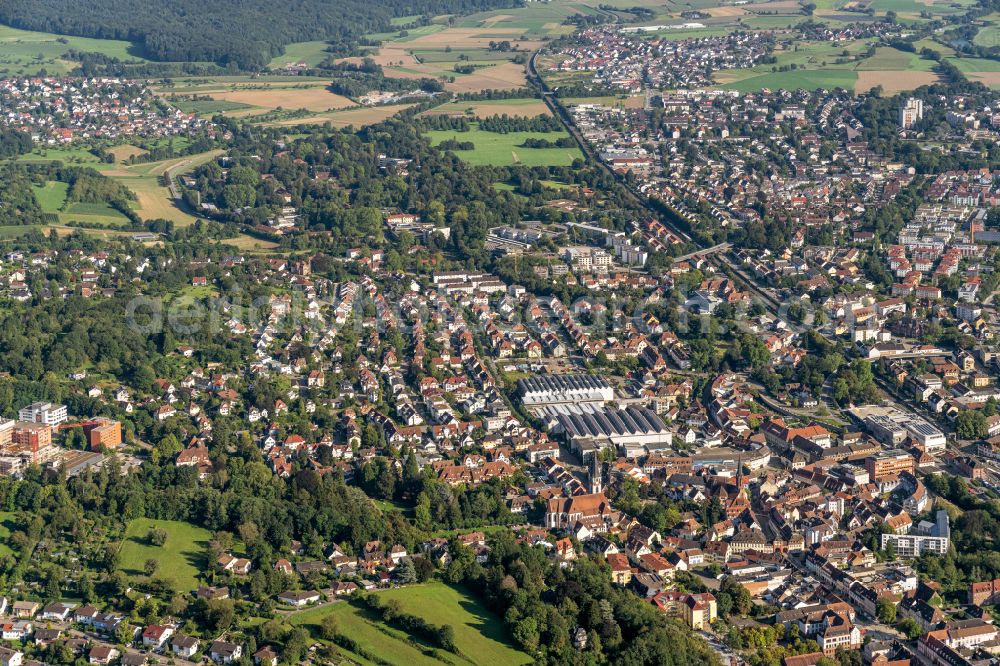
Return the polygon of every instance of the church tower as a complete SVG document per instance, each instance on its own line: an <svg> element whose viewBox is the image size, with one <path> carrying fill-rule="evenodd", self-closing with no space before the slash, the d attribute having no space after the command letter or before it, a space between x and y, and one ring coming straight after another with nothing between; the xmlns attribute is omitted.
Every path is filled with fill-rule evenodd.
<svg viewBox="0 0 1000 666"><path fill-rule="evenodd" d="M594 494L603 493L602 470L602 464L599 455L595 452L592 456L590 474L590 492Z"/></svg>

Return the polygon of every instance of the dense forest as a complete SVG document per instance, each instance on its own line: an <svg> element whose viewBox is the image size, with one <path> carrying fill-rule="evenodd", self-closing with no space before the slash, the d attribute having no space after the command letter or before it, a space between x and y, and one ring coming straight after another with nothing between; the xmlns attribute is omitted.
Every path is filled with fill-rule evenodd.
<svg viewBox="0 0 1000 666"><path fill-rule="evenodd" d="M6 0L0 4L0 21L18 28L97 38L128 40L142 45L142 55L154 60L212 62L235 65L242 69L255 70L265 67L272 57L281 54L286 44L299 41L329 40L346 48L367 33L387 30L391 18L419 14L453 14L511 6L511 0L413 0L403 3L380 0L342 0L334 7L320 0L298 0L290 5L270 3L263 0L224 0L210 4L197 0L82 0Z"/></svg>

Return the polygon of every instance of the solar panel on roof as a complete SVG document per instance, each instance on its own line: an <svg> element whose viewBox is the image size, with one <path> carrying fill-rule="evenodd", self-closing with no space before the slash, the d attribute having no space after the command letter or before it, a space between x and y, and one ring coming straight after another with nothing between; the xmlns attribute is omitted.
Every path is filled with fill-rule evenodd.
<svg viewBox="0 0 1000 666"><path fill-rule="evenodd" d="M624 417L624 413L618 410L609 410L604 413L605 418L613 429L616 434L628 434L630 426Z"/></svg>

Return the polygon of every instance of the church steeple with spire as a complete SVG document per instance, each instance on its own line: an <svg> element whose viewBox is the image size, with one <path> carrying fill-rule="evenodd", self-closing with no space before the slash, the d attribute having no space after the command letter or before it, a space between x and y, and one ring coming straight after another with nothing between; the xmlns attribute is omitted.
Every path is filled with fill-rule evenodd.
<svg viewBox="0 0 1000 666"><path fill-rule="evenodd" d="M590 478L590 493L594 494L603 493L602 466L599 455L595 452L592 457L591 461Z"/></svg>

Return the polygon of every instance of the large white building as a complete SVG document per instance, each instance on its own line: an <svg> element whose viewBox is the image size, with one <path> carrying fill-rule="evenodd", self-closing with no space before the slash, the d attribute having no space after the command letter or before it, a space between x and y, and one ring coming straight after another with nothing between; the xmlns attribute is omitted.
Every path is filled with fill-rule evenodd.
<svg viewBox="0 0 1000 666"><path fill-rule="evenodd" d="M562 255L563 260L570 264L576 269L584 271L590 271L595 270L602 273L612 266L612 257L608 252L602 249L586 246L573 246L564 248Z"/></svg>
<svg viewBox="0 0 1000 666"><path fill-rule="evenodd" d="M614 389L604 377L584 374L558 374L539 376L518 380L518 389L523 405L530 409L544 406L564 404L584 405L603 405L615 399Z"/></svg>
<svg viewBox="0 0 1000 666"><path fill-rule="evenodd" d="M936 515L935 522L922 521L916 525L906 534L882 534L881 539L881 546L884 550L891 542L898 556L904 558L915 558L926 552L942 555L947 553L950 543L950 521L947 512L943 510L939 510Z"/></svg>
<svg viewBox="0 0 1000 666"><path fill-rule="evenodd" d="M904 106L899 109L899 123L902 129L909 129L923 118L923 101L915 98L909 98L906 102Z"/></svg>
<svg viewBox="0 0 1000 666"><path fill-rule="evenodd" d="M859 407L850 412L863 423L876 439L890 446L899 446L909 438L912 443L931 455L943 452L947 444L946 436L939 428L919 416L903 412L895 408L875 407Z"/></svg>
<svg viewBox="0 0 1000 666"><path fill-rule="evenodd" d="M24 421L54 426L64 422L68 419L68 413L66 405L59 405L48 402L35 402L19 410L18 417L19 421Z"/></svg>

